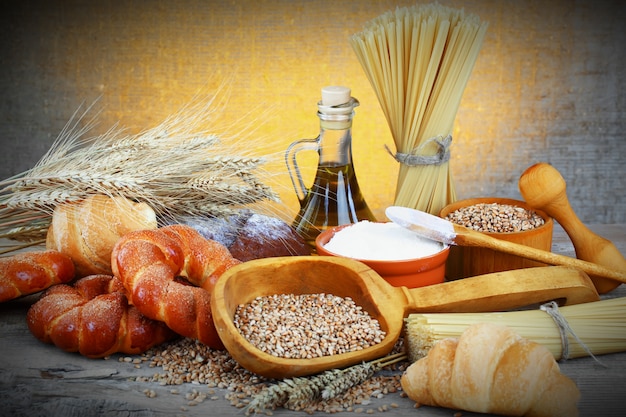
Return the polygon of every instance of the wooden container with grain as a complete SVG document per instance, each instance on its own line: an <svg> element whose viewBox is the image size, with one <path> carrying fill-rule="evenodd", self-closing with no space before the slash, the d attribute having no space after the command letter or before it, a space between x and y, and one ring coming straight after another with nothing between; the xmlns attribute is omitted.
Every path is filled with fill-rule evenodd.
<svg viewBox="0 0 626 417"><path fill-rule="evenodd" d="M471 226L482 233L500 239L544 250L551 252L553 228L553 219L542 211L530 208L525 202L513 199L494 197L486 197L461 200L450 204L443 208L439 214L441 218L446 218L454 223L462 224L460 218L462 214L467 226ZM495 251L487 248L452 246L449 255L446 265L446 279L451 280L495 272L546 265L528 259ZM497 215L499 211L510 210L511 206L524 215L534 214L541 218L524 225L525 230L517 231L504 231L510 229L505 226L499 229L490 224ZM488 226L493 230L504 230L500 232L494 231L486 231ZM468 212L473 212L470 219L466 218ZM483 218L482 225L478 224L478 218ZM448 215L460 217L455 220Z"/></svg>

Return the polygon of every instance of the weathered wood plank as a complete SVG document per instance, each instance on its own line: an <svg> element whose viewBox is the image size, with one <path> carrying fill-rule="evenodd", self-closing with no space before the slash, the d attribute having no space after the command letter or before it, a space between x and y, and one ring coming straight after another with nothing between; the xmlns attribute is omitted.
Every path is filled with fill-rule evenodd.
<svg viewBox="0 0 626 417"><path fill-rule="evenodd" d="M179 386L163 386L156 383L137 382L132 379L138 376L149 376L158 371L145 365L138 367L119 360L119 355L114 355L109 359L88 359L39 342L28 331L25 320L27 310L37 295L0 304L0 415L23 417L65 417L97 415L111 417L133 417L198 416L216 415L225 416L243 416L242 410L231 406L225 397L229 390L216 388L206 400L195 406L189 405L185 395L193 390L209 392L207 385L187 384ZM590 358L580 358L560 364L562 371L575 380L581 390L580 415L586 417L623 415L622 399L626 397L626 353L599 356L605 367ZM423 407L416 413L412 401L394 392L361 407L364 411L385 405L390 408L384 415L401 416L412 414L426 417L451 416L453 411L439 408ZM624 252L626 248L626 225L599 225L591 229L615 242L619 249ZM565 254L573 254L573 248L563 230L557 225L554 238L555 251ZM282 409L274 411L276 415L301 416L306 414ZM622 285L609 296L626 296L626 286ZM145 390L154 390L155 397L146 396ZM482 416L463 411L463 417ZM172 389L179 390L178 394L171 393Z"/></svg>

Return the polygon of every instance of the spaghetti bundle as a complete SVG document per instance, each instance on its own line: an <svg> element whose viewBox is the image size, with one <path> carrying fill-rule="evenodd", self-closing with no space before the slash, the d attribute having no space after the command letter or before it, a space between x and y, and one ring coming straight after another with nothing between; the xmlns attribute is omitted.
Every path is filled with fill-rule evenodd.
<svg viewBox="0 0 626 417"><path fill-rule="evenodd" d="M395 158L401 163L396 186L395 204L436 214L447 204L456 200L456 193L449 169L449 149L454 121L462 95L476 60L486 32L487 24L474 15L466 15L463 11L436 4L429 4L400 8L383 14L367 23L362 31L351 36L350 42L376 94L390 128L397 151Z"/></svg>
<svg viewBox="0 0 626 417"><path fill-rule="evenodd" d="M411 314L405 319L406 341L410 360L414 361L426 355L431 348L440 340L451 337L458 338L465 329L474 324L482 322L491 322L510 327L521 336L543 345L551 352L556 359L564 359L564 343L562 336L567 337L567 358L572 358L626 351L626 296L598 301L561 307L558 311L560 317L564 318L572 332L564 336L554 317L541 309L513 311L497 313L451 313Z"/></svg>

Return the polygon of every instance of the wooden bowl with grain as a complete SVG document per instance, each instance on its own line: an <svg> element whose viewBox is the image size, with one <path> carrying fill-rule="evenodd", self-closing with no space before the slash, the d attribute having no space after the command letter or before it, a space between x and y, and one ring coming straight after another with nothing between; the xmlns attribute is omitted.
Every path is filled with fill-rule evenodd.
<svg viewBox="0 0 626 417"><path fill-rule="evenodd" d="M544 250L551 251L553 230L553 219L543 211L534 209L523 201L513 199L496 197L485 197L460 200L446 206L440 211L439 216L449 220L454 223L470 227L492 237ZM452 246L446 264L446 278L452 280L490 273L546 265L517 256L498 252L488 248ZM527 217L531 218L526 223L522 222Z"/></svg>

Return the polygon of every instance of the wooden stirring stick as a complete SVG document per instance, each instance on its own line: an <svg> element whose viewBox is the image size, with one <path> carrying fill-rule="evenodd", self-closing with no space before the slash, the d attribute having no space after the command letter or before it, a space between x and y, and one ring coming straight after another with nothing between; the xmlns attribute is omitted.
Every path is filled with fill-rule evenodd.
<svg viewBox="0 0 626 417"><path fill-rule="evenodd" d="M626 271L626 259L612 242L598 235L585 226L577 216L570 205L566 192L566 183L558 170L546 163L537 163L524 171L520 177L518 185L522 196L529 206L543 211L555 219L564 229L570 238L574 246L577 258L617 270ZM621 284L617 281L591 275L592 280L597 290L601 294L609 292Z"/></svg>
<svg viewBox="0 0 626 417"><path fill-rule="evenodd" d="M567 266L579 269L591 276L597 276L607 278L626 283L626 270L611 268L591 262L512 242L496 238L492 236L452 222L432 214L401 206L391 206L386 208L385 213L390 220L424 237L437 241L449 244L487 248L551 265Z"/></svg>

